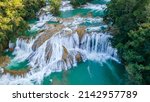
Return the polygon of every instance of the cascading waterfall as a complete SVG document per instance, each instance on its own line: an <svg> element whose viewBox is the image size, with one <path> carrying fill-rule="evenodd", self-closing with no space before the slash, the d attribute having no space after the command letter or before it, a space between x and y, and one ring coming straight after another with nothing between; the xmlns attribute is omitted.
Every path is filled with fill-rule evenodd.
<svg viewBox="0 0 150 102"><path fill-rule="evenodd" d="M30 72L24 78L16 77L18 78L11 77L9 78L12 78L10 82L6 82L9 84L19 84L17 83L23 84L18 80L28 80L28 84L33 82L37 84L40 84L42 81L43 77L50 74L52 72L58 72L63 70L67 70L69 68L74 65L77 65L76 55L79 53L81 56L83 60L89 59L92 60L97 60L97 61L101 60L105 61L106 59L115 58L117 57L116 50L112 48L110 42L108 41L111 36L106 34L101 33L101 34L94 32L90 34L85 34L80 42L79 41L79 37L77 33L71 34L72 35L66 37L64 32L64 34L60 34L60 32L58 33L46 41L35 51L32 50L32 47L34 40L28 41L22 40L24 39L18 39L17 41L17 45L14 54L17 54L15 58L15 60L23 61L23 60L27 59L29 60L29 64L32 68ZM64 47L68 51L68 55L67 55L66 59L63 59ZM8 75L4 75L2 76L6 76ZM79 47L79 42L80 44L80 46ZM2 81L1 79L0 82ZM0 83L1 84L4 82Z"/></svg>
<svg viewBox="0 0 150 102"><path fill-rule="evenodd" d="M103 60L104 59L108 57L111 58L116 58L117 60L117 50L113 48L112 48L111 44L109 40L111 37L109 34L101 33L93 32L89 34L85 34L85 35L82 40L81 43L81 49L85 50L89 53L96 53L98 56L99 54L102 55Z"/></svg>
<svg viewBox="0 0 150 102"><path fill-rule="evenodd" d="M117 50L111 47L111 44L109 40L111 37L110 35L106 33L102 33L100 28L87 28L85 33L81 39L76 31L76 30L80 24L81 24L88 21L93 22L100 22L103 20L100 18L89 18L75 17L71 23L65 22L61 23L65 26L60 30L47 39L35 49L33 49L34 44L35 44L39 37L43 36L44 32L38 35L36 38L32 39L26 40L19 38L17 39L16 43L16 47L14 52L15 58L11 61L18 61L23 62L21 61L28 60L29 62L29 64L28 64L31 68L29 72L23 77L19 76L12 76L9 74L2 75L0 79L0 84L41 84L43 78L49 75L53 72L59 72L63 70L66 70L72 67L72 66L76 66L79 59L83 61L87 60L92 60L104 62L108 59L112 59L117 60ZM57 19L50 14L40 16L39 22L30 29L34 29L39 28L46 24L47 21ZM72 9L69 4L66 9L60 9L63 11L68 10L72 10ZM89 8L94 9L91 4L88 4L84 6L90 5ZM62 5L66 5L69 3L65 1ZM100 6L98 7L102 7L104 6ZM98 9L100 8L95 8Z"/></svg>

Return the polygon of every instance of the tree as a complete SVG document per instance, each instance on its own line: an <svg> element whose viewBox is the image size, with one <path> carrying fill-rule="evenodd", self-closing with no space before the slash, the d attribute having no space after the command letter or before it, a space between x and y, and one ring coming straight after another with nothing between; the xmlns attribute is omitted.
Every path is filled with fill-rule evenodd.
<svg viewBox="0 0 150 102"><path fill-rule="evenodd" d="M14 36L18 35L20 30L23 29L27 28L26 27L25 25L27 24L21 20L23 20L19 12L22 11L20 10L24 8L23 7L22 0L10 0L12 1L6 0L2 0L0 3L0 43L1 49L0 49L1 51L5 49L7 47L9 40L13 40ZM21 29L20 24L23 24L24 25Z"/></svg>
<svg viewBox="0 0 150 102"><path fill-rule="evenodd" d="M11 41L15 41L16 38L25 34L25 32L29 27L27 22L26 21L27 19L31 19L36 17L36 13L41 7L45 5L45 0L1 0L0 3L0 55L2 51L8 47L8 42Z"/></svg>
<svg viewBox="0 0 150 102"><path fill-rule="evenodd" d="M150 76L150 61L149 63L150 57L150 10L150 1L148 0L111 0L111 1L108 5L107 16L106 14L105 20L109 22L113 22L113 23L112 27L115 28L116 31L112 31L114 32L114 37L112 40L113 45L118 49L118 53L122 62L126 67L127 70L129 74L130 81L134 84L150 84L150 80L149 82L148 79Z"/></svg>
<svg viewBox="0 0 150 102"><path fill-rule="evenodd" d="M59 15L60 13L61 0L49 0L50 2L50 12L54 15Z"/></svg>
<svg viewBox="0 0 150 102"><path fill-rule="evenodd" d="M88 2L93 1L91 0L71 0L71 3L75 8L87 3Z"/></svg>
<svg viewBox="0 0 150 102"><path fill-rule="evenodd" d="M36 18L36 14L40 9L41 8L45 6L46 5L45 1L46 2L45 0L23 0L24 8L22 12L24 14L22 14L24 19L26 20Z"/></svg>

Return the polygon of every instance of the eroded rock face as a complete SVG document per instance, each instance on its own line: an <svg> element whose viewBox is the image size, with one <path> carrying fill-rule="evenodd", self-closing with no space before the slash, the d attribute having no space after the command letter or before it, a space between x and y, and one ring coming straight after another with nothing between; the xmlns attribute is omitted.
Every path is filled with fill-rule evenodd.
<svg viewBox="0 0 150 102"><path fill-rule="evenodd" d="M52 29L49 29L44 32L37 38L32 47L33 51L34 51L41 46L44 42L50 38L55 34L60 31L60 30L64 28L64 26L60 24L58 25L54 25ZM52 28L52 25L51 26Z"/></svg>
<svg viewBox="0 0 150 102"><path fill-rule="evenodd" d="M77 63L78 62L82 61L82 58L79 52L78 53L76 56Z"/></svg>
<svg viewBox="0 0 150 102"><path fill-rule="evenodd" d="M49 41L46 46L47 46L45 50L46 54L45 55L45 60L47 61L51 58L52 54L52 49L53 51L51 43L49 42L51 41Z"/></svg>
<svg viewBox="0 0 150 102"><path fill-rule="evenodd" d="M86 31L86 27L84 26L80 27L78 27L77 30L76 30L80 40L80 42L82 38Z"/></svg>
<svg viewBox="0 0 150 102"><path fill-rule="evenodd" d="M30 69L20 70L12 70L4 69L4 72L2 73L7 74L8 73L15 76L24 76L26 73L30 71Z"/></svg>
<svg viewBox="0 0 150 102"><path fill-rule="evenodd" d="M1 56L0 59L0 66L3 67L7 66L8 63L10 63L10 58L7 56Z"/></svg>
<svg viewBox="0 0 150 102"><path fill-rule="evenodd" d="M63 51L64 49L62 58L65 62L66 61L68 56L68 52L66 48L63 46Z"/></svg>

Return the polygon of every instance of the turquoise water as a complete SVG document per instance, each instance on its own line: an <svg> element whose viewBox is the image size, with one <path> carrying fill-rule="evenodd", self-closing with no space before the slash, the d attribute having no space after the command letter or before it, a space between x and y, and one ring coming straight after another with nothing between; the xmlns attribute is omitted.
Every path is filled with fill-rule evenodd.
<svg viewBox="0 0 150 102"><path fill-rule="evenodd" d="M93 61L91 61L87 60L89 61L79 63L76 67L71 68L70 70L57 73L53 73L49 76L44 78L43 84L47 85L52 84L61 85L65 84L63 85L113 85L124 84L125 80L124 80L126 76L124 67L123 66L119 64L114 61L110 60L105 63L101 63ZM52 83L51 81L52 79Z"/></svg>
<svg viewBox="0 0 150 102"><path fill-rule="evenodd" d="M89 61L84 62L80 62L77 66L72 68L67 71L53 73L49 76L44 78L43 83L41 84L48 85L54 84L59 85L97 85L115 85L126 84L126 76L127 74L124 67L120 63L114 62L116 61L110 60L106 61L106 63L102 63L88 60ZM87 16L88 14L92 14L93 17L102 17L105 15L104 11L96 11L88 9L76 8L78 9L62 12L60 16L60 17L65 18L72 17L78 15L83 16ZM80 25L91 26L101 26L102 24L103 23L95 22L86 22L83 24ZM94 4L105 4L107 3L103 0L95 0L91 2Z"/></svg>
<svg viewBox="0 0 150 102"><path fill-rule="evenodd" d="M36 24L38 20L39 19L31 19L27 21L29 24Z"/></svg>
<svg viewBox="0 0 150 102"><path fill-rule="evenodd" d="M78 8L76 9L62 12L61 13L60 17L65 18L73 17L74 16L78 15L83 16L87 16L88 14L92 14L94 18L95 17L103 17L104 16L104 12L102 11L96 11L89 9Z"/></svg>
<svg viewBox="0 0 150 102"><path fill-rule="evenodd" d="M59 22L49 21L46 23L51 24L61 24Z"/></svg>
<svg viewBox="0 0 150 102"><path fill-rule="evenodd" d="M91 3L96 4L106 4L107 2L107 0L92 0Z"/></svg>
<svg viewBox="0 0 150 102"><path fill-rule="evenodd" d="M22 62L19 62L15 61L10 63L6 68L6 69L11 70L17 70L15 71L19 70L23 70L28 68L28 61L26 60Z"/></svg>

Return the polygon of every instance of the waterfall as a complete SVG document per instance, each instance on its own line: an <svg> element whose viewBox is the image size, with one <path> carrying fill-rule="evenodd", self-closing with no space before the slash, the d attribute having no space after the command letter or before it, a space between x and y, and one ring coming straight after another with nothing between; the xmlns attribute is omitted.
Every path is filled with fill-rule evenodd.
<svg viewBox="0 0 150 102"><path fill-rule="evenodd" d="M111 37L109 34L106 34L93 32L90 34L85 34L85 35L82 40L81 43L81 48L86 50L87 52L91 53L95 52L96 53L101 53L106 54L112 57L116 57L115 58L117 57L116 51L115 49L111 47L111 44L109 40Z"/></svg>
<svg viewBox="0 0 150 102"><path fill-rule="evenodd" d="M33 42L34 44L34 40L33 39L27 40L25 40L21 38L20 39L18 38L16 42L16 46L14 51L13 54L14 55L16 56L13 61L17 61L21 62L27 59L31 52L32 52L32 47L31 49Z"/></svg>
<svg viewBox="0 0 150 102"><path fill-rule="evenodd" d="M14 53L17 56L13 59L20 61L27 59L29 60L29 65L32 67L30 71L25 77L25 78L18 77L14 78L15 77L9 77L12 81L6 83L11 84L19 84L17 83L24 84L20 82L23 82L29 84L33 83L40 84L45 76L49 75L52 72L59 72L63 70L66 70L77 64L77 59L76 57L78 53L80 55L82 60L87 60L87 59L91 60L104 61L111 58L115 58L116 60L117 56L116 49L112 48L109 39L112 37L108 34L96 32L88 33L85 33L80 42L80 40L78 34L74 32L70 29L69 28L65 28L55 34L50 38L44 42L41 46L34 51L33 52L32 47L36 40L35 39L25 40L21 39L17 39L16 46ZM1 82L2 77L0 80L0 84L5 83L7 82ZM67 31L70 31L71 34L67 34ZM7 75L3 75L4 78ZM38 39L39 35L36 39Z"/></svg>

